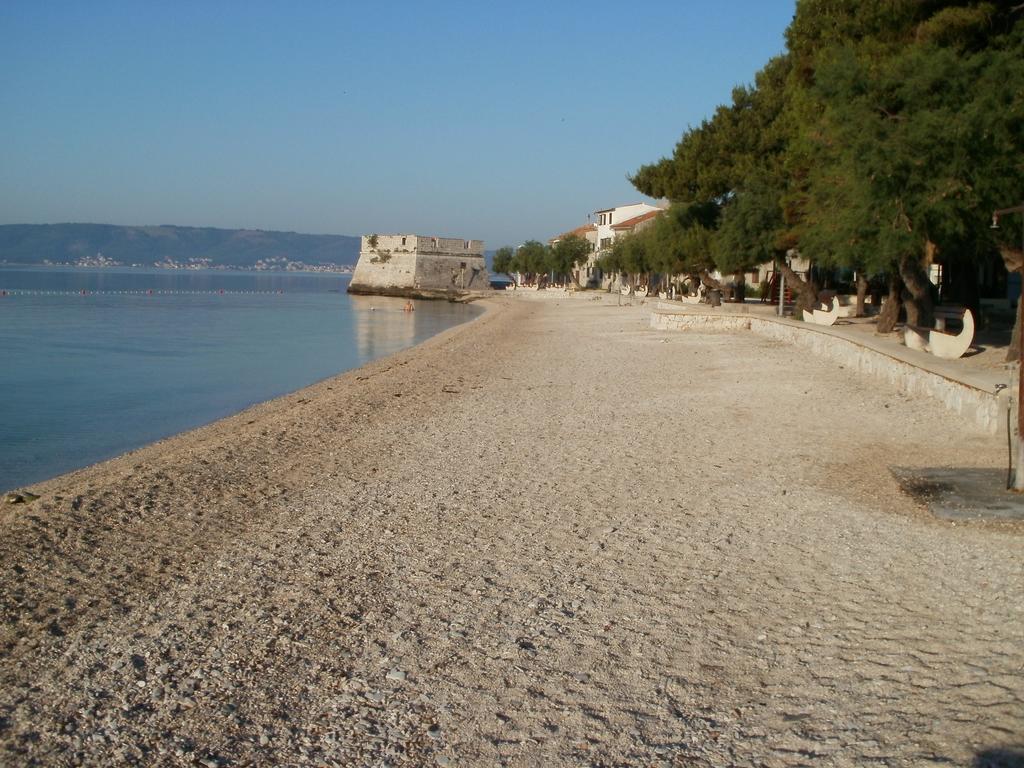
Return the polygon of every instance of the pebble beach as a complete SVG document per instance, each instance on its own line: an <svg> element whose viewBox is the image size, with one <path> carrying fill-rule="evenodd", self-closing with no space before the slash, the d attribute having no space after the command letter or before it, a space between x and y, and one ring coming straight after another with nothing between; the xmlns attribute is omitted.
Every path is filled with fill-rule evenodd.
<svg viewBox="0 0 1024 768"><path fill-rule="evenodd" d="M648 327L650 308L587 300L545 301L506 297L487 300L484 315L405 351L207 426L27 489L41 497L30 504L0 505L0 765L620 766L1017 765L1024 754L1024 532L1021 525L939 521L899 489L889 467L1005 467L1005 438L985 434L931 403L752 334L654 331Z"/></svg>

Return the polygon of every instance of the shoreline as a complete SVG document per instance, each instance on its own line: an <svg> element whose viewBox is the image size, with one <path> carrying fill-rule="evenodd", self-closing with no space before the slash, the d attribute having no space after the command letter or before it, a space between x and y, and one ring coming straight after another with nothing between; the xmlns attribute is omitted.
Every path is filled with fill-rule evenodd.
<svg viewBox="0 0 1024 768"><path fill-rule="evenodd" d="M432 342L459 329L480 321L496 310L493 304L485 301L473 302L485 309L478 316L457 324L416 344L399 351L326 377L294 391L252 404L237 412L193 428L184 430L97 462L35 482L0 490L4 494L11 492L27 492L42 496L38 489L45 489L64 480L76 479L79 474L96 471L102 473L108 465L133 458L146 459L150 451L159 447L171 449L179 446L168 445L177 441L204 440L206 436L200 434L207 430L214 431L228 428L230 422L246 420L242 418L254 414L257 418L266 416L266 408L287 408L290 400L301 400L304 393L308 395L326 383L358 372L420 348L424 348ZM0 502L0 512L7 506L16 508L22 505L4 505ZM247 424L251 424L253 420L249 419Z"/></svg>
<svg viewBox="0 0 1024 768"><path fill-rule="evenodd" d="M286 344L280 334L267 339L258 333L259 328L274 328L272 317L286 316L267 311L268 323L236 322L231 333L215 338L230 365L249 374L241 382L226 378L209 360L185 347L195 335L200 345L208 343L206 327L199 323L179 334L177 328L166 327L167 339L154 337L150 346L139 340L132 350L172 347L189 364L168 372L175 386L164 386L165 379L152 375L119 390L95 376L82 390L45 390L49 396L34 396L34 374L7 377L16 401L23 402L23 410L14 412L8 402L5 451L0 454L0 506L5 493L26 490L58 476L91 466L207 425L367 364L368 357L429 339L430 334L473 321L482 309L430 309L394 329L383 315L401 308L390 300L381 300L371 321L359 321L360 312L368 307L357 298L343 295L344 284L339 294L311 292L281 299L288 306L303 305L333 312L340 296L340 322L327 315L312 328L307 321ZM114 404L114 390L132 405L128 426L95 430L97 422L117 425L121 411ZM102 370L111 353L107 347L100 346L88 371ZM197 392L207 399L163 400L181 390ZM16 340L34 339L29 323L20 320L20 331L13 332ZM43 349L60 348L55 334L44 335ZM162 291L136 290L147 301L156 301ZM171 317L176 303L156 305L165 313L156 317ZM264 365L278 365L277 359L289 359L286 370L267 370ZM133 350L136 366L148 371L146 358ZM68 420L57 422L44 416L51 412L68 414ZM78 334L84 344L91 344L97 336ZM99 402L94 410L73 404ZM226 292L213 289L206 292L213 297ZM115 364L124 368L126 363L115 356ZM310 280L323 280L323 275L308 275ZM377 325L390 331L374 332ZM67 445L78 446L74 454ZM190 368L195 357L198 368Z"/></svg>
<svg viewBox="0 0 1024 768"><path fill-rule="evenodd" d="M446 301L454 303L471 303L484 300L492 296L491 292L482 291L430 289L393 287L372 287L360 285L354 286L351 283L345 291L351 295L417 299L432 301Z"/></svg>
<svg viewBox="0 0 1024 768"><path fill-rule="evenodd" d="M0 761L22 764L579 765L723 765L742 754L754 764L799 765L811 754L842 763L943 761L967 765L1024 728L1024 689L1013 650L1024 642L1024 540L1019 527L937 521L901 492L889 466L999 466L1005 445L867 377L812 364L795 348L747 334L666 333L650 329L648 309L585 301L500 301L479 317L394 355L114 460L53 479L32 505L1 508L0 560L9 567L0 585Z"/></svg>

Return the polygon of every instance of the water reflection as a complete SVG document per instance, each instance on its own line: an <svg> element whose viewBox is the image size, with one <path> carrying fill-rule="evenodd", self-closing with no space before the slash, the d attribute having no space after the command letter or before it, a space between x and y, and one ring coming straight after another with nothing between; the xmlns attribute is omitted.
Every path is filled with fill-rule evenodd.
<svg viewBox="0 0 1024 768"><path fill-rule="evenodd" d="M370 359L389 353L395 349L412 345L417 337L417 322L419 317L431 314L415 310L423 310L423 302L413 301L414 312L403 311L407 299L388 297L352 295L350 299L353 318L353 329L358 351L361 356Z"/></svg>
<svg viewBox="0 0 1024 768"><path fill-rule="evenodd" d="M339 281L332 276L238 274L156 274L140 272L0 269L0 287L18 277L18 292L0 299L0 359L18 363L0 367L0 491L79 467L236 412L258 401L269 399L406 348L478 314L480 308L441 301L417 301L413 313L402 312L405 299L353 296L337 290ZM156 277L175 281L181 292L148 293ZM283 292L261 289L280 280L291 283ZM87 295L68 292L82 286Z"/></svg>

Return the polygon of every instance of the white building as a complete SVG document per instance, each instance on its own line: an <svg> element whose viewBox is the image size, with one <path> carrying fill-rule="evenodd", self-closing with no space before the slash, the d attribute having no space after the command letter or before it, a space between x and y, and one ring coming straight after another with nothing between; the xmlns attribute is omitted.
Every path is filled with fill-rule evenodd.
<svg viewBox="0 0 1024 768"><path fill-rule="evenodd" d="M570 231L562 233L550 239L547 243L552 247L562 240L570 236L574 235L583 239L591 244L591 250L596 250L597 244L597 227L591 223L576 228Z"/></svg>
<svg viewBox="0 0 1024 768"><path fill-rule="evenodd" d="M594 211L594 222L597 227L597 247L599 252L611 247L615 239L625 233L622 229L616 230L615 226L636 218L644 214L661 212L668 207L668 202L656 204L635 203Z"/></svg>
<svg viewBox="0 0 1024 768"><path fill-rule="evenodd" d="M597 250L592 256L585 268L588 284L602 285L606 287L616 276L605 276L595 264L612 245L619 238L649 226L657 216L664 212L669 206L668 201L660 201L654 204L644 203L634 203L596 211L593 215L597 228Z"/></svg>
<svg viewBox="0 0 1024 768"><path fill-rule="evenodd" d="M666 200L655 203L634 203L598 210L593 213L591 223L549 239L549 244L553 245L571 233L583 237L591 243L594 250L587 262L579 271L578 279L581 284L594 287L606 282L606 278L597 266L597 262L619 237L639 231L651 225L656 217L665 211L669 204Z"/></svg>

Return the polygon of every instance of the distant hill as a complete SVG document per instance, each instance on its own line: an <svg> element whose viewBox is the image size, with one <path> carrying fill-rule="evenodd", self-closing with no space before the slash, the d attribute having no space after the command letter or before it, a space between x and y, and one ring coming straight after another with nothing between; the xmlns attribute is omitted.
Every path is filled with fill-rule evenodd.
<svg viewBox="0 0 1024 768"><path fill-rule="evenodd" d="M299 262L309 265L349 265L357 262L360 243L359 237L340 235L312 235L289 232L186 227L178 226L123 226L96 224L49 224L45 225L0 225L0 263L25 264L63 264L188 265L243 268Z"/></svg>

